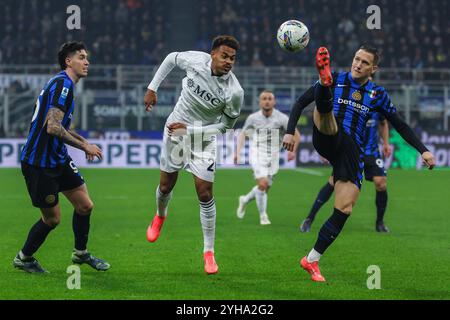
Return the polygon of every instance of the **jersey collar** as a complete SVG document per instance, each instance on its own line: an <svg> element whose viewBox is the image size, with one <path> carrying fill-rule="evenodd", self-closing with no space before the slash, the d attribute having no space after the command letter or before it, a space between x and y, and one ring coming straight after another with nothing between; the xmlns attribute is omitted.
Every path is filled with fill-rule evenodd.
<svg viewBox="0 0 450 320"><path fill-rule="evenodd" d="M226 74L225 74L221 76L216 76L212 75L212 70L211 66L212 62L212 59L210 59L207 64L208 67L211 73L211 76L221 80L228 80L229 76L230 78L231 70Z"/></svg>

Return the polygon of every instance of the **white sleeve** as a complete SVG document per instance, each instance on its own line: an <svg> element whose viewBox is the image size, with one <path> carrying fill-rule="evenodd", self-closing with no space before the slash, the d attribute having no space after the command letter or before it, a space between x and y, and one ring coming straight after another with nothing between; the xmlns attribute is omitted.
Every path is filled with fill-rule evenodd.
<svg viewBox="0 0 450 320"><path fill-rule="evenodd" d="M157 70L151 82L148 86L148 89L153 90L151 91L157 92L157 91L159 87L162 82L173 69L177 64L176 58L177 59L178 52L173 52L169 54L168 54Z"/></svg>
<svg viewBox="0 0 450 320"><path fill-rule="evenodd" d="M190 135L197 134L212 135L221 134L225 133L227 129L232 129L237 121L238 117L234 118L230 118L225 114L223 114L219 123L217 123L205 126L187 126L187 133Z"/></svg>
<svg viewBox="0 0 450 320"><path fill-rule="evenodd" d="M244 101L244 91L241 89L232 97L231 102L226 105L223 111L223 113L229 117L230 118L238 118Z"/></svg>

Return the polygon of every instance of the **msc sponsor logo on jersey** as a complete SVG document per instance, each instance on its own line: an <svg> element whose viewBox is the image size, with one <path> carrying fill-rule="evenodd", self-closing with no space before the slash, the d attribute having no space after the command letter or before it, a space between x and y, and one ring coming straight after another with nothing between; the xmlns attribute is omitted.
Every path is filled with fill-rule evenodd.
<svg viewBox="0 0 450 320"><path fill-rule="evenodd" d="M350 100L339 98L338 101L339 104L344 104L350 106L351 106L359 113L367 114L370 110L370 108L364 105Z"/></svg>
<svg viewBox="0 0 450 320"><path fill-rule="evenodd" d="M210 102L214 106L219 106L221 101L211 93L206 91L207 90L203 89L191 79L189 78L187 81L187 85L193 92L195 94L205 101Z"/></svg>

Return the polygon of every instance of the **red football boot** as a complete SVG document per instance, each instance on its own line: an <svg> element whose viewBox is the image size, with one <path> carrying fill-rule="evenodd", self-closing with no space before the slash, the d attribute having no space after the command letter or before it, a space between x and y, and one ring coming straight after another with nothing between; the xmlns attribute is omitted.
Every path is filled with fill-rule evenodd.
<svg viewBox="0 0 450 320"><path fill-rule="evenodd" d="M306 256L301 259L300 264L304 270L308 272L311 276L311 280L318 282L325 282L325 278L322 276L318 265L318 261L313 261L315 262L310 263L307 261L307 257Z"/></svg>
<svg viewBox="0 0 450 320"><path fill-rule="evenodd" d="M326 47L321 47L317 50L316 57L316 67L319 73L322 85L327 87L332 85L333 81L333 80L330 68L330 55Z"/></svg>
<svg viewBox="0 0 450 320"><path fill-rule="evenodd" d="M204 269L207 274L214 274L218 272L218 266L215 261L214 254L214 252L210 251L208 251L204 253L204 263L205 261Z"/></svg>
<svg viewBox="0 0 450 320"><path fill-rule="evenodd" d="M160 217L160 216L156 214L150 226L148 227L147 232L147 240L150 242L155 242L158 238L160 234L161 229L166 218L167 217Z"/></svg>

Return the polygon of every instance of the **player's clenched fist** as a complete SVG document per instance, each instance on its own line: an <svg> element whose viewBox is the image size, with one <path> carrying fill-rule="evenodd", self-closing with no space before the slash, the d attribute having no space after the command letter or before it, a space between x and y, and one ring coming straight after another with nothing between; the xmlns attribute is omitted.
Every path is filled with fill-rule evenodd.
<svg viewBox="0 0 450 320"><path fill-rule="evenodd" d="M157 101L157 93L152 90L148 89L144 97L144 104L146 108L146 111L149 112L151 111L154 105L156 105Z"/></svg>

